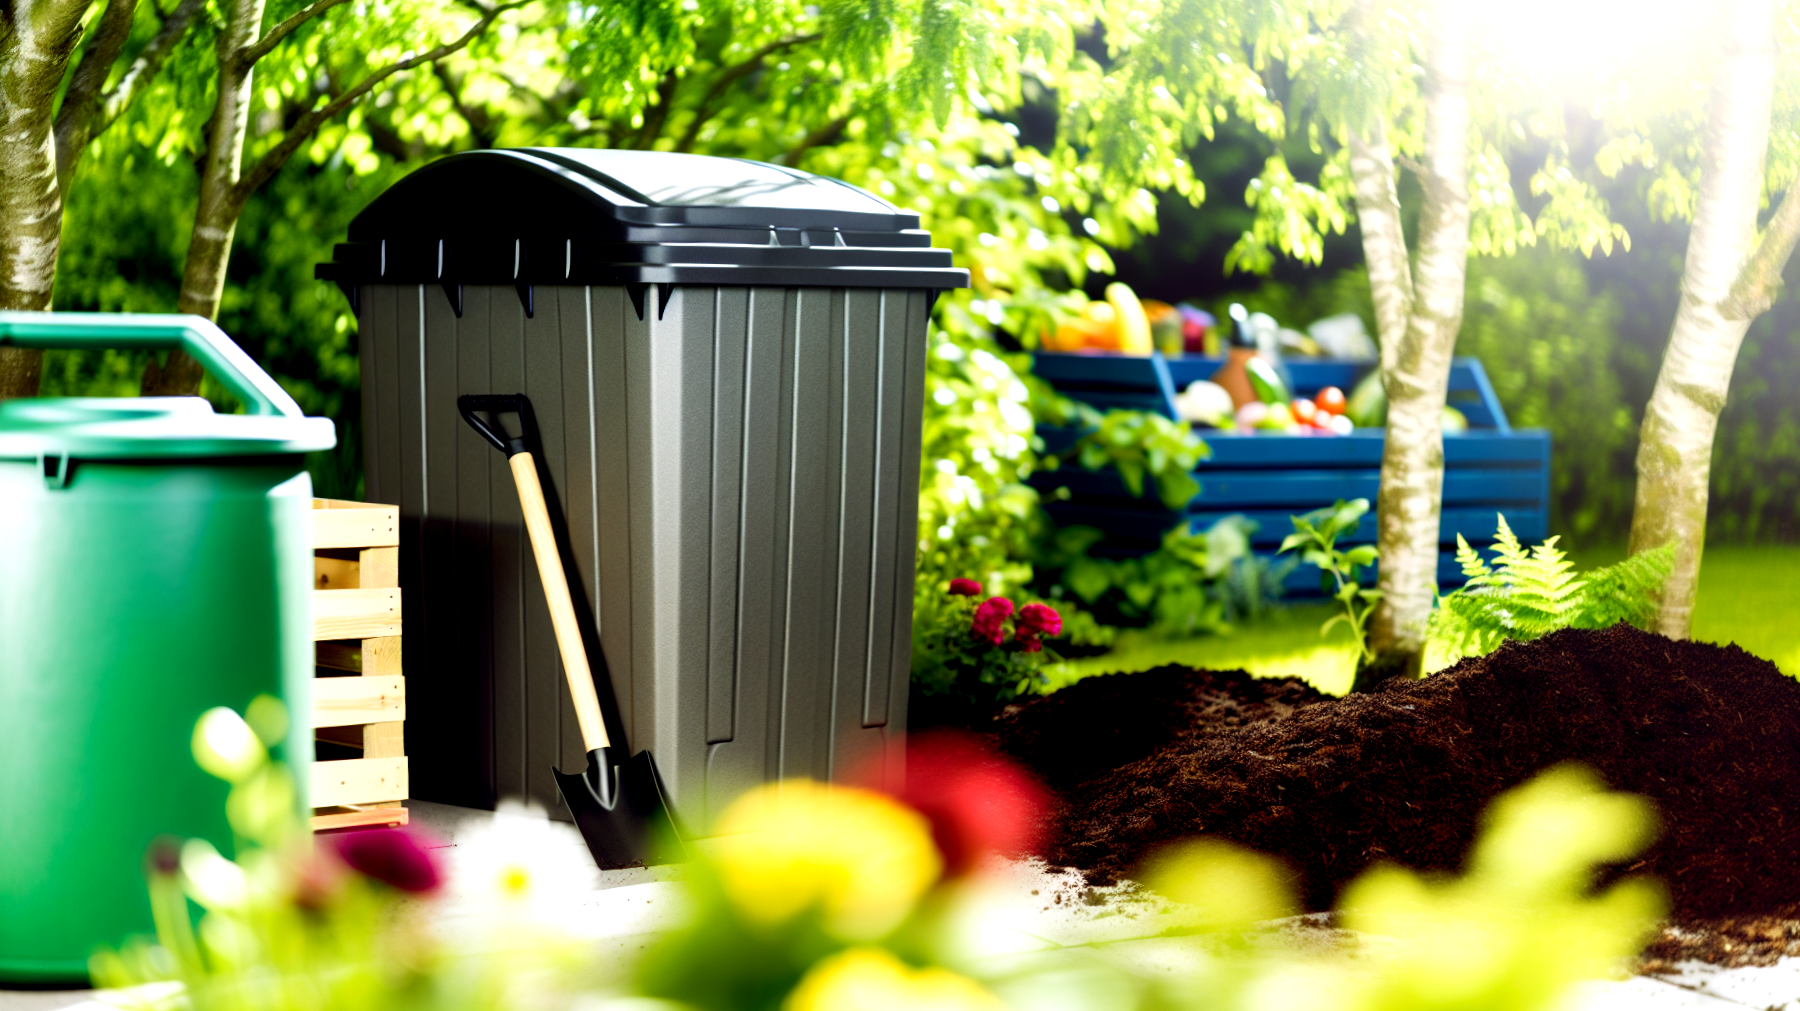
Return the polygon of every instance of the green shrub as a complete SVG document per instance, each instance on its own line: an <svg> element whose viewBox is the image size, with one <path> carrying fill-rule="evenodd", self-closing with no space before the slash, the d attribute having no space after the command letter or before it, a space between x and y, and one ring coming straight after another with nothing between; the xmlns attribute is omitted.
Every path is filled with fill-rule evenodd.
<svg viewBox="0 0 1800 1011"><path fill-rule="evenodd" d="M1104 558L1089 553L1104 537L1100 530L1079 525L1057 529L1039 553L1040 583L1046 597L1060 602L1072 599L1107 626L1146 628L1166 637L1182 637L1220 632L1229 621L1255 617L1279 600L1282 577L1292 568L1257 558L1250 552L1249 537L1256 525L1242 516L1227 516L1198 534L1184 522L1164 534L1160 548L1140 557Z"/></svg>

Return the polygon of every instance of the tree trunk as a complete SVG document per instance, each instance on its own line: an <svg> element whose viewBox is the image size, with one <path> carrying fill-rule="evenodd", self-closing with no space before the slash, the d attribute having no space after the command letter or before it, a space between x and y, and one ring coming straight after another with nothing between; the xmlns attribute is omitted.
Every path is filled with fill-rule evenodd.
<svg viewBox="0 0 1800 1011"><path fill-rule="evenodd" d="M15 0L0 6L0 309L45 311L50 308L60 240L62 198L57 184L52 105L82 31L81 19L88 5L84 0ZM41 351L0 347L0 400L37 394L41 364Z"/></svg>
<svg viewBox="0 0 1800 1011"><path fill-rule="evenodd" d="M1358 221L1374 304L1383 371L1393 368L1393 356L1402 344L1412 307L1413 283L1396 188L1394 160L1383 121L1377 116L1365 130L1352 133L1350 140L1350 163Z"/></svg>
<svg viewBox="0 0 1800 1011"><path fill-rule="evenodd" d="M1424 161L1419 172L1425 193L1419 228L1419 256L1414 278L1414 296L1403 336L1392 350L1383 349L1383 374L1389 405L1378 501L1379 586L1383 593L1372 622L1370 644L1385 669L1412 669L1421 650L1424 628L1434 602L1438 561L1443 462L1441 422L1452 353L1462 316L1470 218L1467 186L1469 135L1467 87L1469 12L1460 0L1441 0L1434 5L1426 54Z"/></svg>
<svg viewBox="0 0 1800 1011"><path fill-rule="evenodd" d="M208 146L201 174L199 199L178 300L178 311L216 320L238 217L244 202L237 189L251 101L254 60L247 51L257 41L263 18L264 0L236 0L229 26L218 42L219 63L218 96L208 130ZM197 395L203 371L197 362L182 352L170 351L163 366L152 361L145 369L142 385L143 395Z"/></svg>
<svg viewBox="0 0 1800 1011"><path fill-rule="evenodd" d="M1689 635L1704 539L1711 454L1718 416L1726 399L1736 357L1751 320L1766 307L1767 298L1741 298L1739 288L1771 290L1792 247L1791 233L1781 256L1752 256L1763 184L1777 56L1775 12L1772 0L1740 0L1731 7L1730 42L1720 63L1709 104L1700 185L1681 286L1681 299L1664 359L1642 424L1630 548L1633 553L1675 542L1675 567L1663 590L1656 630L1675 639ZM1774 222L1764 242L1783 241ZM1791 196L1776 219L1792 218Z"/></svg>

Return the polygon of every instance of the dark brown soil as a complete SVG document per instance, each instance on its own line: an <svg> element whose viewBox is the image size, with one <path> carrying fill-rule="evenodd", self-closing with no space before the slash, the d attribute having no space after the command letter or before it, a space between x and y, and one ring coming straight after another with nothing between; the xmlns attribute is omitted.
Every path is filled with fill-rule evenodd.
<svg viewBox="0 0 1800 1011"><path fill-rule="evenodd" d="M1683 961L1700 961L1728 967L1773 965L1783 958L1800 954L1800 909L1791 907L1782 914L1686 920L1665 924L1638 959L1637 971L1648 974L1672 973Z"/></svg>
<svg viewBox="0 0 1800 1011"><path fill-rule="evenodd" d="M1663 834L1643 858L1620 871L1653 874L1666 884L1679 918L1757 917L1800 901L1800 699L1800 684L1737 648L1680 642L1621 626L1605 631L1565 630L1530 644L1512 644L1422 681L1392 681L1369 693L1328 701L1300 684L1168 668L1143 674L1090 679L1047 698L1011 708L997 720L1002 746L1038 771L1060 795L1044 856L1054 863L1082 867L1096 884L1117 880L1158 844L1204 832L1285 858L1309 909L1327 909L1339 888L1376 860L1391 860L1421 869L1456 870L1473 837L1478 813L1500 792L1561 761L1584 761L1615 787L1649 796L1663 815Z"/></svg>

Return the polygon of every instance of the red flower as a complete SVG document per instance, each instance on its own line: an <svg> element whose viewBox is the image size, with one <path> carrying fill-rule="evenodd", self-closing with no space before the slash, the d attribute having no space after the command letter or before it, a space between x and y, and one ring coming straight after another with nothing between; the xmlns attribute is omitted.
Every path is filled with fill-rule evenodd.
<svg viewBox="0 0 1800 1011"><path fill-rule="evenodd" d="M972 636L986 640L997 646L1004 640L1004 623L1013 614L1014 606L1009 599L1002 597L991 597L977 606L973 618L971 629Z"/></svg>
<svg viewBox="0 0 1800 1011"><path fill-rule="evenodd" d="M966 578L957 578L950 581L948 592L952 595L975 596L979 594L982 586L975 580Z"/></svg>
<svg viewBox="0 0 1800 1011"><path fill-rule="evenodd" d="M992 751L981 739L963 733L936 731L908 738L905 786L898 797L927 817L944 860L946 877L958 877L974 869L984 855L995 852L1013 854L1030 851L1038 839L1047 798L1045 791L1029 774Z"/></svg>
<svg viewBox="0 0 1800 1011"><path fill-rule="evenodd" d="M1060 634L1062 627L1062 620L1058 612L1047 605L1040 603L1025 604L1020 610L1017 623L1017 633L1020 638L1053 638Z"/></svg>
<svg viewBox="0 0 1800 1011"><path fill-rule="evenodd" d="M328 839L338 858L345 864L367 877L402 891L418 893L432 892L439 887L442 877L435 858L416 833L398 829L377 829L334 834Z"/></svg>

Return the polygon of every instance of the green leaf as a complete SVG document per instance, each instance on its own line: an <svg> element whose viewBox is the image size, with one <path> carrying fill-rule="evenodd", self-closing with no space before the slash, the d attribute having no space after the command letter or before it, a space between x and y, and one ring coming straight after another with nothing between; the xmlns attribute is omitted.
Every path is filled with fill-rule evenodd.
<svg viewBox="0 0 1800 1011"><path fill-rule="evenodd" d="M1285 536L1277 553L1284 553L1296 547L1309 542L1312 538L1306 533L1295 533Z"/></svg>
<svg viewBox="0 0 1800 1011"><path fill-rule="evenodd" d="M1344 553L1344 558L1349 565L1360 567L1365 567L1374 563L1378 556L1378 548L1374 545L1360 545Z"/></svg>

